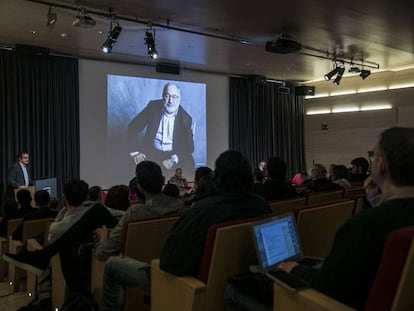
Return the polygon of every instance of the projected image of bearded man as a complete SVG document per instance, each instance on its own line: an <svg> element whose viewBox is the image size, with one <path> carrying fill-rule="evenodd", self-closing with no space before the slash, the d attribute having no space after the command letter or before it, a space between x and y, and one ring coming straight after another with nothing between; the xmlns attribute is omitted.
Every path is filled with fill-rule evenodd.
<svg viewBox="0 0 414 311"><path fill-rule="evenodd" d="M160 163L166 170L172 170L178 165L183 168L194 169L194 160L192 154L194 151L194 145L192 127L192 119L188 113L180 106L181 98L181 93L179 88L174 84L166 84L163 89L162 100L158 100L150 101L146 107L128 124L128 139L130 150L130 154L133 158L136 164L145 160L150 160Z"/></svg>

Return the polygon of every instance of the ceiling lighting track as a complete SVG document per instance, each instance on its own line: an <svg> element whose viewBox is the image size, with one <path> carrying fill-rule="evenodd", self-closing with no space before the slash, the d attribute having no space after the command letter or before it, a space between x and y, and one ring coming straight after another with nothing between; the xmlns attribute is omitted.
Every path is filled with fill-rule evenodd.
<svg viewBox="0 0 414 311"><path fill-rule="evenodd" d="M261 42L253 41L238 37L215 34L213 33L200 31L187 28L170 25L170 20L167 20L166 23L151 22L152 26L196 35L234 42L246 45L256 46L261 48L265 47L265 42ZM357 61L345 58L339 58L333 53L319 49L304 45L301 45L302 51L296 52L296 53L321 59L335 60L340 63L345 64L376 69L380 68L379 64L365 60ZM79 12L79 6L64 4L58 2L39 0L25 0L27 1L47 6L51 6L58 8ZM128 16L117 15L117 19L121 21L126 21L144 25L148 25L148 20L141 20L137 18L133 18ZM98 11L88 8L88 13L91 14L107 18L112 18L113 14L101 11ZM361 76L364 80L369 74L365 76L361 72ZM305 49L313 52L303 52Z"/></svg>
<svg viewBox="0 0 414 311"><path fill-rule="evenodd" d="M258 42L247 40L244 38L239 38L232 36L228 36L199 31L181 27L171 26L169 19L165 24L161 23L151 22L152 26L182 32L203 36L208 37L234 42L260 47L264 46L264 42ZM49 6L53 6L57 8L75 11L77 12L80 9L76 6L72 6L67 4L55 3L51 1L35 0L26 0L26 1L44 5ZM117 15L117 19L120 20L136 23L144 25L148 25L148 20L141 20L137 18L132 18L127 16ZM95 10L88 8L88 13L91 14L107 18L111 18L113 14L109 14L105 12Z"/></svg>

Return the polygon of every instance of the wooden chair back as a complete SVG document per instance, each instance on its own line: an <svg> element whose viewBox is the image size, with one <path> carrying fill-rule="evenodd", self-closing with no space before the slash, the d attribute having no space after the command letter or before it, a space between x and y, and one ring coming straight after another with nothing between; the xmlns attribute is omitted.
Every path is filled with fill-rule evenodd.
<svg viewBox="0 0 414 311"><path fill-rule="evenodd" d="M345 223L347 219L351 217L354 209L354 200L348 200L336 203L302 209L298 211L297 221L298 231L302 244L304 255L318 257L325 257L329 251L334 237L338 228Z"/></svg>
<svg viewBox="0 0 414 311"><path fill-rule="evenodd" d="M307 205L311 205L323 203L327 203L328 202L337 200L342 199L343 195L343 190L337 190L339 191L334 190L336 191L331 191L316 193L310 193L308 196Z"/></svg>
<svg viewBox="0 0 414 311"><path fill-rule="evenodd" d="M11 235L22 222L24 218L17 218L15 219L9 219L7 223L7 229L6 236L2 237L0 237L0 281L1 283L4 279L7 273L6 272L8 269L8 265L2 258L3 254L9 251L9 238Z"/></svg>
<svg viewBox="0 0 414 311"><path fill-rule="evenodd" d="M283 200L271 201L270 200L269 205L272 211L272 214L276 215L280 215L291 211L296 208L305 206L307 199L306 197L298 197L300 198L289 199Z"/></svg>
<svg viewBox="0 0 414 311"><path fill-rule="evenodd" d="M160 257L162 247L172 227L179 218L179 216L175 216L171 217L164 217L153 219L129 222L127 226L127 232L125 236L125 243L123 253L128 257L144 262L149 263L154 259ZM149 310L150 298L145 296L143 293L136 289L131 288L127 288L124 311L136 311Z"/></svg>
<svg viewBox="0 0 414 311"><path fill-rule="evenodd" d="M213 310L225 310L224 298L224 292L228 277L240 273L248 271L251 264L257 263L257 259L251 229L251 222L259 218L234 221L229 224L220 224L210 227L207 238L199 275L198 278L189 276L185 277L178 277L163 271L159 269L159 259L152 261L152 282L151 293L152 299L151 310L155 311L168 310L193 311L200 310L204 311ZM260 217L260 219L272 217L272 214L265 217ZM208 266L206 270L204 266ZM211 244L209 240L213 241Z"/></svg>
<svg viewBox="0 0 414 311"><path fill-rule="evenodd" d="M344 190L344 198L347 199L352 199L356 197L360 197L365 195L365 191L363 187L353 187Z"/></svg>

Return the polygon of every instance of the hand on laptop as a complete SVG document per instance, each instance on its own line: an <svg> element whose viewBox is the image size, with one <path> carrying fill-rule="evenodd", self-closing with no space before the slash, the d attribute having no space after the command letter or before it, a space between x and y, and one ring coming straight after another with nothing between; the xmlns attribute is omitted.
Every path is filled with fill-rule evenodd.
<svg viewBox="0 0 414 311"><path fill-rule="evenodd" d="M279 264L278 264L277 268L283 270L288 273L290 273L293 268L299 265L297 262L293 261L286 261Z"/></svg>

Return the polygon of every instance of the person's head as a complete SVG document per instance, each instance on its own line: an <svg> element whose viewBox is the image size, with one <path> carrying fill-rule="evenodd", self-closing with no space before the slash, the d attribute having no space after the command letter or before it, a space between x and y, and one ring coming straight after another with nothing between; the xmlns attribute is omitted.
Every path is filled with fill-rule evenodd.
<svg viewBox="0 0 414 311"><path fill-rule="evenodd" d="M28 153L24 151L25 152L20 152L17 157L19 162L25 165L28 165L30 160L29 154Z"/></svg>
<svg viewBox="0 0 414 311"><path fill-rule="evenodd" d="M169 114L173 114L177 112L180 104L181 93L179 88L175 84L171 84L169 83L164 86L163 93L164 107L165 111Z"/></svg>
<svg viewBox="0 0 414 311"><path fill-rule="evenodd" d="M129 195L129 190L128 186L124 185L115 185L110 188L107 193L105 201L105 205L111 208L126 211L128 208L130 204Z"/></svg>
<svg viewBox="0 0 414 311"><path fill-rule="evenodd" d="M263 171L266 166L266 162L263 160L261 160L258 164L258 169L262 171Z"/></svg>
<svg viewBox="0 0 414 311"><path fill-rule="evenodd" d="M310 176L313 180L314 179L326 178L327 172L326 167L321 164L314 164L310 171Z"/></svg>
<svg viewBox="0 0 414 311"><path fill-rule="evenodd" d="M252 189L253 177L251 170L251 165L247 159L238 151L225 151L217 158L215 162L214 180L218 191L230 194L239 194L248 192Z"/></svg>
<svg viewBox="0 0 414 311"><path fill-rule="evenodd" d="M368 170L369 166L369 161L362 157L358 157L360 158L356 158L351 161L352 168L351 172L353 173L351 174L366 174Z"/></svg>
<svg viewBox="0 0 414 311"><path fill-rule="evenodd" d="M35 192L34 198L36 205L40 207L49 206L50 200L50 195L48 191L44 190L40 190Z"/></svg>
<svg viewBox="0 0 414 311"><path fill-rule="evenodd" d="M163 193L168 196L170 196L176 198L179 196L179 190L177 186L178 185L172 184L168 184L164 186Z"/></svg>
<svg viewBox="0 0 414 311"><path fill-rule="evenodd" d="M101 193L102 189L101 187L96 185L97 186L94 186L90 187L88 191L87 200L94 202L101 202Z"/></svg>
<svg viewBox="0 0 414 311"><path fill-rule="evenodd" d="M332 172L331 176L332 180L345 179L349 181L351 180L348 168L344 165L336 165L332 168Z"/></svg>
<svg viewBox="0 0 414 311"><path fill-rule="evenodd" d="M26 189L22 189L17 192L16 197L17 201L21 207L25 206L29 206L31 205L32 197L30 191Z"/></svg>
<svg viewBox="0 0 414 311"><path fill-rule="evenodd" d="M285 161L278 157L272 157L268 159L267 168L268 173L271 179L281 180L285 180L286 178L287 170L287 166L285 162Z"/></svg>
<svg viewBox="0 0 414 311"><path fill-rule="evenodd" d="M402 127L393 127L382 132L379 140L375 147L373 161L371 167L372 170L371 175L375 183L379 185L383 184L385 180L389 181L398 187L407 186L414 186L414 128Z"/></svg>
<svg viewBox="0 0 414 311"><path fill-rule="evenodd" d="M89 186L85 181L78 179L74 179L64 184L64 199L67 204L74 207L80 206L87 198L88 190L89 190Z"/></svg>
<svg viewBox="0 0 414 311"><path fill-rule="evenodd" d="M180 177L182 176L182 169L180 168L176 168L175 172L175 176Z"/></svg>
<svg viewBox="0 0 414 311"><path fill-rule="evenodd" d="M195 194L197 198L198 197L205 196L215 191L214 176L213 174L209 175L205 175L201 177L198 183Z"/></svg>
<svg viewBox="0 0 414 311"><path fill-rule="evenodd" d="M1 212L3 217L7 217L11 216L16 213L16 212L18 209L18 203L13 199L8 199L4 200L1 206Z"/></svg>
<svg viewBox="0 0 414 311"><path fill-rule="evenodd" d="M214 174L212 169L208 167L198 167L195 172L195 176L194 181L195 185L199 185L198 184L200 180L203 176L211 176L211 178Z"/></svg>
<svg viewBox="0 0 414 311"><path fill-rule="evenodd" d="M148 193L149 194L157 194L161 193L164 182L164 178L162 174L160 166L156 163L151 161L144 161L137 164L136 168L136 172L137 184L139 191Z"/></svg>

